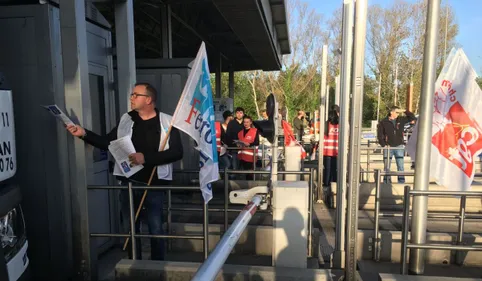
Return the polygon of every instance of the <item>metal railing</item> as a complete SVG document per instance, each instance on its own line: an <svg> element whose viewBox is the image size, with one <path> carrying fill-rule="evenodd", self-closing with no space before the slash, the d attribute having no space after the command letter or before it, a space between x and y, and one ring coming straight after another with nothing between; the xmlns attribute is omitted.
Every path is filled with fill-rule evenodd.
<svg viewBox="0 0 482 281"><path fill-rule="evenodd" d="M466 197L478 197L482 198L482 192L465 191L426 191L410 190L410 186L405 186L404 193L403 215L402 234L402 247L400 263L401 261L401 274L406 275L407 273L407 255L408 249L425 249L444 250L467 251L482 251L482 246L462 246L465 220L467 219L465 214L466 204ZM459 219L457 239L457 245L438 244L431 243L417 244L408 242L408 237L410 213L410 196L422 196L451 197L460 197L460 209L458 217Z"/></svg>
<svg viewBox="0 0 482 281"><path fill-rule="evenodd" d="M90 237L94 238L99 237L122 238L129 238L131 241L132 257L136 259L135 250L136 246L135 238L175 239L192 239L203 240L203 247L204 259L207 259L209 251L208 230L209 223L208 218L209 211L216 212L224 212L224 233L228 230L229 219L228 212L241 212L241 209L229 209L229 183L228 174L250 174L269 175L271 171L243 170L231 170L225 169L220 171L224 176L224 208L209 209L208 204L203 204L203 209L195 208L174 208L172 204L172 191L196 191L200 192L199 186L133 186L132 182L125 186L93 185L86 186L88 190L127 190L129 195L129 211L130 233L90 233ZM167 208L163 208L167 213L167 234L161 235L156 235L136 234L135 227L135 212L133 194L133 190L167 190ZM203 235L172 235L172 211L200 211L203 210ZM309 189L310 196L308 210L309 219L308 226L308 255L312 257L312 237L313 193L314 169L310 167L309 171L278 171L278 174L285 175L308 175ZM200 170L175 170L174 174L198 174Z"/></svg>
<svg viewBox="0 0 482 281"><path fill-rule="evenodd" d="M169 191L176 190L186 191L187 190L200 192L200 188L195 186L134 186L130 181L127 186L95 186L90 185L86 189L93 190L105 189L110 190L127 190L129 197L129 212L130 232L129 234L115 233L90 233L90 237L113 237L120 238L118 237L130 238L131 242L132 255L132 259L136 261L136 242L135 238L175 239L196 239L203 240L203 245L204 259L207 259L208 255L208 204L205 203L203 209L203 235L173 235L169 234L165 235L152 235L136 234L135 225L136 225L135 218L135 212L133 190L137 189L142 190L165 190Z"/></svg>
<svg viewBox="0 0 482 281"><path fill-rule="evenodd" d="M233 151L240 150L238 151L245 150L252 150L253 155L254 159L253 164L253 170L256 170L257 158L257 153L258 149L259 148L250 146L251 147L227 147L226 149L229 151ZM253 180L256 180L256 177L253 173ZM264 147L263 148L264 150Z"/></svg>
<svg viewBox="0 0 482 281"><path fill-rule="evenodd" d="M387 166L389 158L385 156L385 153L389 153L390 150L395 150L404 149L404 159L403 164L411 164L414 162L411 160L405 159L405 156L409 156L405 148L389 147L384 147L378 146L374 147L370 147L370 140L368 143L368 147L361 147L360 150L362 152L367 152L360 155L362 156L366 156L366 161L362 161L360 158L360 165L366 167L366 170L360 172L363 173L373 173L375 169L371 169L371 164L376 163L382 163ZM474 157L474 162L479 168L476 169L476 172L481 172L482 170L481 164L482 162L480 157ZM375 155L383 156L383 160L374 160L370 158ZM374 151L382 151L377 153ZM376 143L378 142L373 142Z"/></svg>
<svg viewBox="0 0 482 281"><path fill-rule="evenodd" d="M374 226L373 230L374 232L374 236L371 241L372 243L372 256L373 260L378 261L380 260L381 248L381 242L379 222L381 217L404 217L403 211L402 213L388 213L380 212L380 204L382 176L414 176L414 172L390 172L378 170L375 170L375 187ZM467 214L465 211L465 199L463 199L464 203L463 207L464 211L463 214L445 213L427 213L427 218L442 219L449 219L478 220L482 219L482 215ZM476 173L474 177L482 177L482 173ZM462 209L462 204L460 208Z"/></svg>
<svg viewBox="0 0 482 281"><path fill-rule="evenodd" d="M360 150L362 152L367 152L363 154L360 155L366 155L367 159L366 162L365 162L360 159L360 165L367 163L366 164L366 169L365 171L361 171L361 173L368 173L375 170L370 170L370 165L373 163L378 162L378 163L382 162L384 165L384 167L388 166L388 162L391 161L391 157L388 157L390 150L399 150L404 148L390 147L382 147L378 146L376 147L361 147ZM379 161L370 159L371 155L381 155L383 156L383 160ZM404 157L404 164L407 163L412 163L412 161L406 161ZM374 153L374 151L380 151L383 153ZM405 150L404 152L404 156L407 156L407 152Z"/></svg>
<svg viewBox="0 0 482 281"><path fill-rule="evenodd" d="M312 232L313 210L313 196L314 196L313 192L314 170L313 168L309 168L309 171L277 171L278 175L309 175L308 183L309 187L309 191L308 192L310 197L308 201L309 205L308 208L308 219L309 217L308 226L308 256L312 258ZM270 171L243 171L225 170L225 174L242 174L247 173L252 174L250 173L259 174L270 174ZM227 212L225 212L225 229L227 229ZM224 177L225 183L225 191L227 188L227 180L226 182L227 176Z"/></svg>
<svg viewBox="0 0 482 281"><path fill-rule="evenodd" d="M224 208L220 209L208 209L209 212L224 212L224 220L223 229L225 233L228 228L228 212L240 212L242 209L229 209L229 174L250 174L269 175L271 171L237 170L232 170L224 169L219 172L224 174L223 178L224 184ZM310 196L309 200L308 213L310 218L308 227L309 255L311 258L312 254L311 244L312 246L312 228L313 206L313 202L314 172L315 168L309 168L308 171L277 171L278 175L308 175L309 191ZM192 208L172 208L172 199L171 192L168 190L168 208L166 209L167 213L167 229L170 234L172 219L172 211L199 211L202 209ZM174 174L180 174L184 173L189 174L198 174L199 170L174 170ZM259 212L263 214L263 211Z"/></svg>

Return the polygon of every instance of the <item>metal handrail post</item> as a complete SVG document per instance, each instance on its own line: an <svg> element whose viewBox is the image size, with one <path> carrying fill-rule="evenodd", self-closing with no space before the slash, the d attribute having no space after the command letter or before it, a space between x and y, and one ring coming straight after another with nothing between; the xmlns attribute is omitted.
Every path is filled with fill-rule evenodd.
<svg viewBox="0 0 482 281"><path fill-rule="evenodd" d="M253 164L253 170L256 170L257 154L257 149L255 148L253 148L253 154L254 158L253 156L254 161ZM256 176L254 173L253 175L253 179L255 182L256 178Z"/></svg>
<svg viewBox="0 0 482 281"><path fill-rule="evenodd" d="M191 281L210 281L214 280L234 247L240 236L246 228L249 222L256 211L262 200L262 196L256 194L241 212L229 229L218 243L212 253L198 269L195 275Z"/></svg>
<svg viewBox="0 0 482 281"><path fill-rule="evenodd" d="M203 243L203 247L204 257L205 261L208 257L209 249L209 234L208 212L208 204L206 201L203 206L203 238L204 236Z"/></svg>
<svg viewBox="0 0 482 281"><path fill-rule="evenodd" d="M312 258L312 234L313 214L313 181L314 173L312 168L310 168L309 183L309 200L308 204L309 212L308 219L309 217L308 226L308 256Z"/></svg>
<svg viewBox="0 0 482 281"><path fill-rule="evenodd" d="M401 274L406 276L408 267L407 266L407 254L408 248L407 248L410 213L410 186L405 186L404 192L403 213L402 229L401 250L401 260L400 258L401 266Z"/></svg>
<svg viewBox="0 0 482 281"><path fill-rule="evenodd" d="M171 190L168 190L167 193L168 198L167 203L168 203L167 212L167 230L168 234L171 234L172 232L172 213L171 209L172 207L172 203ZM168 250L171 250L172 245L171 240L168 240Z"/></svg>
<svg viewBox="0 0 482 281"><path fill-rule="evenodd" d="M264 171L265 165L265 159L266 155L265 152L266 154L265 149L265 142L263 142L262 149L262 159L261 164Z"/></svg>
<svg viewBox="0 0 482 281"><path fill-rule="evenodd" d="M229 185L228 174L228 170L229 169L225 168L224 173L224 232L226 232L228 228L228 220L229 194L229 189L228 191Z"/></svg>
<svg viewBox="0 0 482 281"><path fill-rule="evenodd" d="M390 164L391 160L390 151L390 147L388 146L383 150L384 164L384 171L386 172L390 172ZM385 175L384 180L384 182L388 181L386 182L391 182L391 176L389 176ZM387 177L390 177L390 179L389 181ZM385 180L386 178L386 181Z"/></svg>
<svg viewBox="0 0 482 281"><path fill-rule="evenodd" d="M379 169L375 170L375 203L374 224L374 228L373 249L373 258L375 261L379 261L380 257L380 240L379 229L380 207L380 182L381 178Z"/></svg>
<svg viewBox="0 0 482 281"><path fill-rule="evenodd" d="M462 196L460 202L459 220L457 241L457 245L461 245L463 241L463 236L465 220L466 199L466 196ZM456 263L460 265L464 264L463 263L463 260L459 258L462 253L458 250L456 253Z"/></svg>
<svg viewBox="0 0 482 281"><path fill-rule="evenodd" d="M128 184L129 203L130 223L130 235L132 254L132 259L135 260L137 259L136 255L136 251L135 230L135 211L132 184L130 181Z"/></svg>

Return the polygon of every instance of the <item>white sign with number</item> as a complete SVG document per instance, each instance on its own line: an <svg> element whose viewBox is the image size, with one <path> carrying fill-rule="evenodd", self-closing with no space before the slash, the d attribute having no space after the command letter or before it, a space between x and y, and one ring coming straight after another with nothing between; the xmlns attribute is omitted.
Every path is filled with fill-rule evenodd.
<svg viewBox="0 0 482 281"><path fill-rule="evenodd" d="M16 172L16 159L15 136L12 93L12 91L0 90L0 182L14 176Z"/></svg>

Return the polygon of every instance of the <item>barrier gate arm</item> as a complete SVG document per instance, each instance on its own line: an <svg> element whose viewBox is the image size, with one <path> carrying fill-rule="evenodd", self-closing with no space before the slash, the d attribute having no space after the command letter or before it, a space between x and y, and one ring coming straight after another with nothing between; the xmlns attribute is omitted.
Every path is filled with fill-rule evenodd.
<svg viewBox="0 0 482 281"><path fill-rule="evenodd" d="M230 194L230 201L233 203L244 203L249 202L241 212L231 226L224 235L208 258L199 268L191 281L210 281L214 280L234 247L253 216L256 212L259 206L267 207L265 200L268 189L266 186L260 186L245 190L232 191ZM251 198L250 201L246 199Z"/></svg>

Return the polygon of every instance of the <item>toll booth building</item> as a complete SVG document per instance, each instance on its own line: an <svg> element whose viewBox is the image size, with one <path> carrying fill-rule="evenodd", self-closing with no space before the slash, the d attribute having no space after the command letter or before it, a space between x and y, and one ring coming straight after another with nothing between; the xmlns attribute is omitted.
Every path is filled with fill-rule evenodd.
<svg viewBox="0 0 482 281"><path fill-rule="evenodd" d="M22 201L28 240L29 271L34 280L99 280L107 275L121 258L127 258L127 251L122 251L123 237L91 237L91 233L128 233L129 216L122 215L121 206L122 197L119 190L87 190L88 185L117 185L110 171L113 165L109 153L93 148L74 138L41 105L57 104L76 122L97 133L104 134L114 128L122 115L129 110L130 91L135 82L150 82L159 92L157 104L160 111L173 114L201 42L205 42L208 54L210 72L216 74L215 95L220 98L221 72L229 72L229 97L234 98L234 71L257 70L273 71L281 69L281 55L291 53L286 17L286 5L284 0L164 0L111 0L52 0L0 0L0 81L2 88L11 89L13 93L18 170L14 180L21 186ZM189 207L195 211L173 212L168 221L170 233L174 235L202 235L202 201L199 191L172 192L172 204L180 209ZM167 259L199 262L203 260L202 239L166 239L168 246ZM188 137L183 135L184 158L175 165L174 170L198 170L198 155ZM211 212L209 216L210 232L209 248L214 248L222 231L222 213ZM197 173L175 173L174 184L198 186ZM219 191L215 191L213 206L223 206L223 184ZM258 255L260 250L268 253L270 249L255 249L246 242L245 254ZM143 247L149 247L148 239L144 239ZM235 217L234 213L229 216L230 222ZM145 224L141 232L147 233Z"/></svg>

